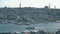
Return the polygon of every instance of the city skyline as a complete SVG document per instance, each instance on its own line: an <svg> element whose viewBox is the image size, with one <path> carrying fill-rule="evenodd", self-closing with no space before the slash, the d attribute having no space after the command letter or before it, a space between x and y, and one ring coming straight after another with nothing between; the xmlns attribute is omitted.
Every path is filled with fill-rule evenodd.
<svg viewBox="0 0 60 34"><path fill-rule="evenodd" d="M21 7L36 7L40 8L46 6L47 5L48 7L50 3L52 9L53 8L56 6L56 8L60 8L60 3L59 5L60 1L59 3L60 0L0 0L0 7L6 7L4 6L11 7L19 7L20 2L21 3Z"/></svg>

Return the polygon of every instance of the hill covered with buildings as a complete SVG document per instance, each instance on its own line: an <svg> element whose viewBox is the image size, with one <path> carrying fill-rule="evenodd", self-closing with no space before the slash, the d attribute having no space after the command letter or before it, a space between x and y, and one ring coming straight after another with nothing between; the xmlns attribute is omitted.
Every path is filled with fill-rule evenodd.
<svg viewBox="0 0 60 34"><path fill-rule="evenodd" d="M21 24L25 24L38 23L45 23L52 22L50 23L55 22L59 22L60 20L60 9L54 9L50 8L47 6L43 7L45 8L40 8L28 7L20 8L22 7L18 8L11 8L3 7L5 8L0 8L0 23L8 23Z"/></svg>

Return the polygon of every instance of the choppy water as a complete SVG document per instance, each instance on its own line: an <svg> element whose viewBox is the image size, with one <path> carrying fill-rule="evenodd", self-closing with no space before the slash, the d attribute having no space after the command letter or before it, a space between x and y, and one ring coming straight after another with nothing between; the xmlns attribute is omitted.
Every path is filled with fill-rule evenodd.
<svg viewBox="0 0 60 34"><path fill-rule="evenodd" d="M37 29L38 29L46 31L52 31L52 32L56 31L60 29L60 23L39 23L41 24L37 24L25 25L20 25L8 24L0 24L0 32L11 32L16 31L23 32L21 31L25 30L25 28L32 26L36 28Z"/></svg>

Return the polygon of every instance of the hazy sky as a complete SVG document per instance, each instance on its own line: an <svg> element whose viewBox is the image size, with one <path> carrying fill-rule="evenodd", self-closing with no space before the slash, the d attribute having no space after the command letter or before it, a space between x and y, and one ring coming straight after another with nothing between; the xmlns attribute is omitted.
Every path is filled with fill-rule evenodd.
<svg viewBox="0 0 60 34"><path fill-rule="evenodd" d="M53 8L54 8L55 5L57 8L60 8L60 0L0 0L0 7L5 7L3 6L12 7L19 7L19 3L21 3L22 7L44 7L46 4L48 6L50 4L52 9Z"/></svg>

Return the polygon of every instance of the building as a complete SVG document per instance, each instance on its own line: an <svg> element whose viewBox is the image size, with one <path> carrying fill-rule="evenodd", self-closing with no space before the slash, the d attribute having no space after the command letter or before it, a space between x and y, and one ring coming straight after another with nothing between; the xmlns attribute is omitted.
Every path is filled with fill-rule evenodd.
<svg viewBox="0 0 60 34"><path fill-rule="evenodd" d="M23 34L48 34L46 32L38 30L26 30L21 33Z"/></svg>
<svg viewBox="0 0 60 34"><path fill-rule="evenodd" d="M23 34L30 34L30 31L28 30L26 30L21 33Z"/></svg>

